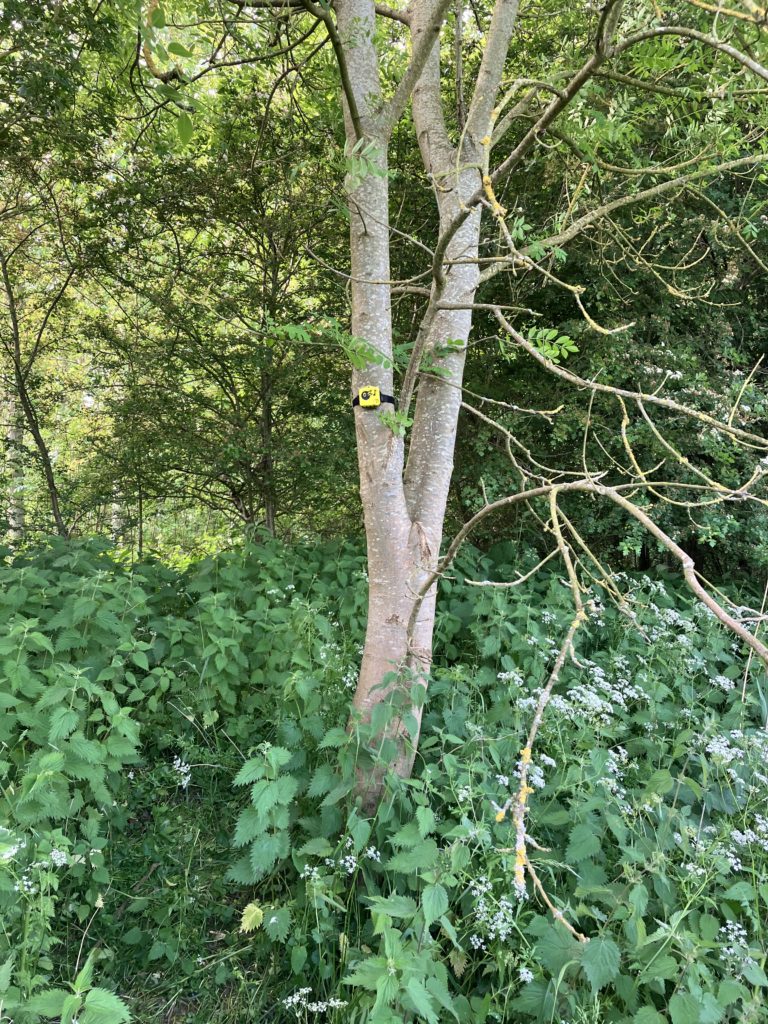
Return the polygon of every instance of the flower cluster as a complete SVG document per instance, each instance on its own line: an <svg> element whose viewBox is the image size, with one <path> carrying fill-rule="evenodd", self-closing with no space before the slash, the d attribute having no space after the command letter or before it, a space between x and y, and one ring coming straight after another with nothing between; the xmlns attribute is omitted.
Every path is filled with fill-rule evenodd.
<svg viewBox="0 0 768 1024"><path fill-rule="evenodd" d="M26 840L16 836L7 829L0 827L0 843L4 848L0 849L0 862L6 862L14 859L18 852L26 848Z"/></svg>
<svg viewBox="0 0 768 1024"><path fill-rule="evenodd" d="M504 943L514 931L517 912L517 906L506 896L502 896L497 900L493 893L493 887L486 876L482 876L470 883L470 891L476 902L474 908L474 916L479 932L482 932L489 941L498 941ZM484 948L483 939L477 935L469 938L475 949Z"/></svg>
<svg viewBox="0 0 768 1024"><path fill-rule="evenodd" d="M38 889L28 872L24 872L18 881L14 885L14 891L24 894L28 896L33 896L37 894Z"/></svg>
<svg viewBox="0 0 768 1024"><path fill-rule="evenodd" d="M173 758L172 766L173 770L178 774L179 778L178 784L182 789L186 790L191 780L191 766L185 762L178 755Z"/></svg>
<svg viewBox="0 0 768 1024"><path fill-rule="evenodd" d="M755 966L755 960L750 956L746 929L737 922L727 922L720 930L720 935L727 944L722 946L720 953L721 960L735 977L741 979L746 970Z"/></svg>
<svg viewBox="0 0 768 1024"><path fill-rule="evenodd" d="M347 1001L333 997L326 1000L311 1000L312 989L307 987L298 990L288 997L282 1000L283 1006L287 1009L292 1009L299 1017L302 1010L307 1010L313 1013L321 1013L333 1009L339 1009L347 1006Z"/></svg>
<svg viewBox="0 0 768 1024"><path fill-rule="evenodd" d="M711 681L724 692L728 692L734 689L735 685L735 682L724 675L719 674L712 677Z"/></svg>
<svg viewBox="0 0 768 1024"><path fill-rule="evenodd" d="M748 827L744 831L733 829L731 833L731 837L734 843L741 847L759 846L764 852L768 853L768 818L760 814L756 814L754 820L754 827Z"/></svg>

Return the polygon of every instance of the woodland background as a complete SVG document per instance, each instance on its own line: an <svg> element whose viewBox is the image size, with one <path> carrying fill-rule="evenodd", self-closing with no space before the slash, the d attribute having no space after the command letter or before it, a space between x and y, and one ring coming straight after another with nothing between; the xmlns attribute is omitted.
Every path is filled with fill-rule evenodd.
<svg viewBox="0 0 768 1024"><path fill-rule="evenodd" d="M567 590L551 565L514 590L490 586L528 573L549 551L539 506L516 506L484 520L441 583L434 662L414 777L392 780L376 815L363 817L354 799L358 739L345 728L364 636L367 576L348 375L371 354L349 331L347 212L341 182L371 173L365 148L347 149L333 48L285 13L240 32L238 60L198 61L200 38L214 49L231 4L3 1L0 5L0 534L0 909L0 1021L111 1024L134 1021L532 1021L709 1024L767 1020L768 696L765 667L685 592L664 549L637 524L586 495L570 497L568 514L594 563L583 584L593 615L576 662L566 667L534 757L531 824L541 888L514 894L514 834L500 810L514 786L529 719L570 616ZM586 286L587 319L561 284L529 268L510 269L487 284L481 301L514 307L516 325L542 355L589 380L663 395L758 435L767 434L768 210L765 85L682 39L639 51L630 75L608 70L592 82L546 142L499 190L513 238L565 285ZM564 386L510 343L490 310L475 312L463 394L513 433L520 451L548 466L624 465L627 445L646 468L670 460L650 422L632 423L622 439L610 402ZM768 568L767 488L758 474L755 498L691 506L646 494L645 507L752 630L762 629ZM408 115L394 129L390 154L393 278L411 280L438 239L423 197L430 192ZM505 443L494 424L461 413L445 537L513 488ZM531 81L554 75L589 47L599 11L544 2L527 8L510 60ZM560 249L536 252L537 237L565 228L646 165L685 165L694 156L714 170L664 198L621 209ZM701 474L737 490L756 459L727 436L673 414L664 421L664 441ZM450 56L461 27L468 79L480 60L485 3L452 12L442 46ZM421 297L404 289L395 299L395 375L401 374L415 340ZM746 53L765 56L764 18L747 5L730 28ZM718 9L676 2L660 16L710 31ZM756 164L722 175L713 167L749 152ZM393 43L383 73L396 82L403 54ZM446 79L446 96L461 115L461 83ZM627 17L656 17L654 5L634 5ZM621 603L593 565L608 566Z"/></svg>

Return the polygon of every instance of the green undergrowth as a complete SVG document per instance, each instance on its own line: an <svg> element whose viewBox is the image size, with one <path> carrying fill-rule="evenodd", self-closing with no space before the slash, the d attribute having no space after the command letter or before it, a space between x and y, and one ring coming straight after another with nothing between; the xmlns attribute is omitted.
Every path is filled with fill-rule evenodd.
<svg viewBox="0 0 768 1024"><path fill-rule="evenodd" d="M620 578L626 604L621 611L596 587L588 595L590 616L562 673L532 752L528 853L551 907L527 878L524 890L515 883L515 828L500 811L517 787L521 746L573 610L559 573L543 571L519 588L473 587L464 579L504 580L535 565L538 556L500 546L485 554L467 549L441 588L436 654L413 779L389 778L376 816L367 818L355 802L354 782L372 770L371 732L345 730L365 626L365 561L356 547L252 545L177 571L151 561L128 570L97 545L54 544L4 562L0 580L0 1021L93 1024L188 1022L503 1022L707 1024L768 1021L766 965L768 904L768 695L765 672L676 581L665 576ZM376 726L426 699L417 683L382 711ZM558 917L590 941L579 941Z"/></svg>

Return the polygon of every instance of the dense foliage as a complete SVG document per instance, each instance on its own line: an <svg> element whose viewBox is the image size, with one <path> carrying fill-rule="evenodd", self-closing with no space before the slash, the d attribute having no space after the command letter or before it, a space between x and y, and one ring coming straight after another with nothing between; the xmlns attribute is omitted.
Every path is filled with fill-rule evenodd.
<svg viewBox="0 0 768 1024"><path fill-rule="evenodd" d="M98 546L51 543L2 567L2 784L0 1001L17 1024L50 1019L111 1024L127 1019L120 998L140 1021L494 1021L640 1021L644 1024L759 1021L765 1013L768 886L766 674L754 661L746 670L732 639L665 576L626 578L634 624L594 593L596 616L559 684L535 751L529 828L539 845L534 864L555 916L532 887L515 889L513 828L497 811L514 787L531 711L569 613L568 590L556 574L541 575L517 590L470 586L463 580L505 578L536 560L501 544L485 555L468 550L443 588L438 649L416 774L407 782L392 777L375 819L361 819L351 794L356 770L375 756L362 733L343 730L363 628L366 571L358 548L338 544L285 548L273 542L237 549L178 571L150 562L127 568ZM554 919L560 912L590 943L578 942Z"/></svg>
<svg viewBox="0 0 768 1024"><path fill-rule="evenodd" d="M349 16L357 0L0 0L0 841L0 1024L309 1024L763 1024L768 1018L768 615L768 395L766 389L768 233L766 13L753 3L514 0L414 0L362 5L371 33ZM368 412L349 406L352 380L392 391L399 404ZM440 559L471 522L471 543Z"/></svg>

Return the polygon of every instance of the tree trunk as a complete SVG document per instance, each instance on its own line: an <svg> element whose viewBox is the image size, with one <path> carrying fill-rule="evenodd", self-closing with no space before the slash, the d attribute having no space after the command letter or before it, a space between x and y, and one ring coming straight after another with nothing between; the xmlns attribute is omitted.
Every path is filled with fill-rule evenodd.
<svg viewBox="0 0 768 1024"><path fill-rule="evenodd" d="M272 350L267 348L264 357L264 365L261 370L260 381L260 432L262 447L262 456L260 461L262 498L264 506L264 524L267 531L271 536L275 537L276 507L273 449L273 412L272 408L273 386L271 367L272 361Z"/></svg>
<svg viewBox="0 0 768 1024"><path fill-rule="evenodd" d="M17 544L23 540L25 527L24 475L23 456L23 422L18 411L16 401L12 398L6 403L6 433L7 451L6 460L9 472L7 508L8 538L12 545Z"/></svg>
<svg viewBox="0 0 768 1024"><path fill-rule="evenodd" d="M517 0L497 0L459 148L449 138L442 108L439 27L442 18L440 0L411 3L408 16L412 35L413 116L424 166L434 185L441 237L446 240L441 265L434 269L431 293L415 347L414 364L406 373L402 396L407 407L413 382L419 381L407 465L403 438L388 428L378 411L357 408L355 414L361 491L368 551L369 600L366 639L354 707L361 721L369 723L375 709L399 684L410 689L416 681L426 684L432 657L436 591L434 585L415 609L418 594L436 565L440 550L462 394L461 388L479 269L480 206L476 202L506 55L517 15ZM387 161L386 152L392 117L401 111L382 102L374 40L374 7L371 0L341 0L337 6L339 33L346 64L347 93L346 120L348 145L373 144L377 168L360 182L348 177L350 217L352 333L392 359ZM395 740L390 762L401 777L411 774L421 722L420 700L380 729L380 741ZM374 362L353 374L353 392L366 383L392 395L393 373ZM379 800L386 758L361 781L358 788L367 810L373 810ZM356 103L357 124L350 110L349 89ZM381 686L386 673L395 673L390 685Z"/></svg>

